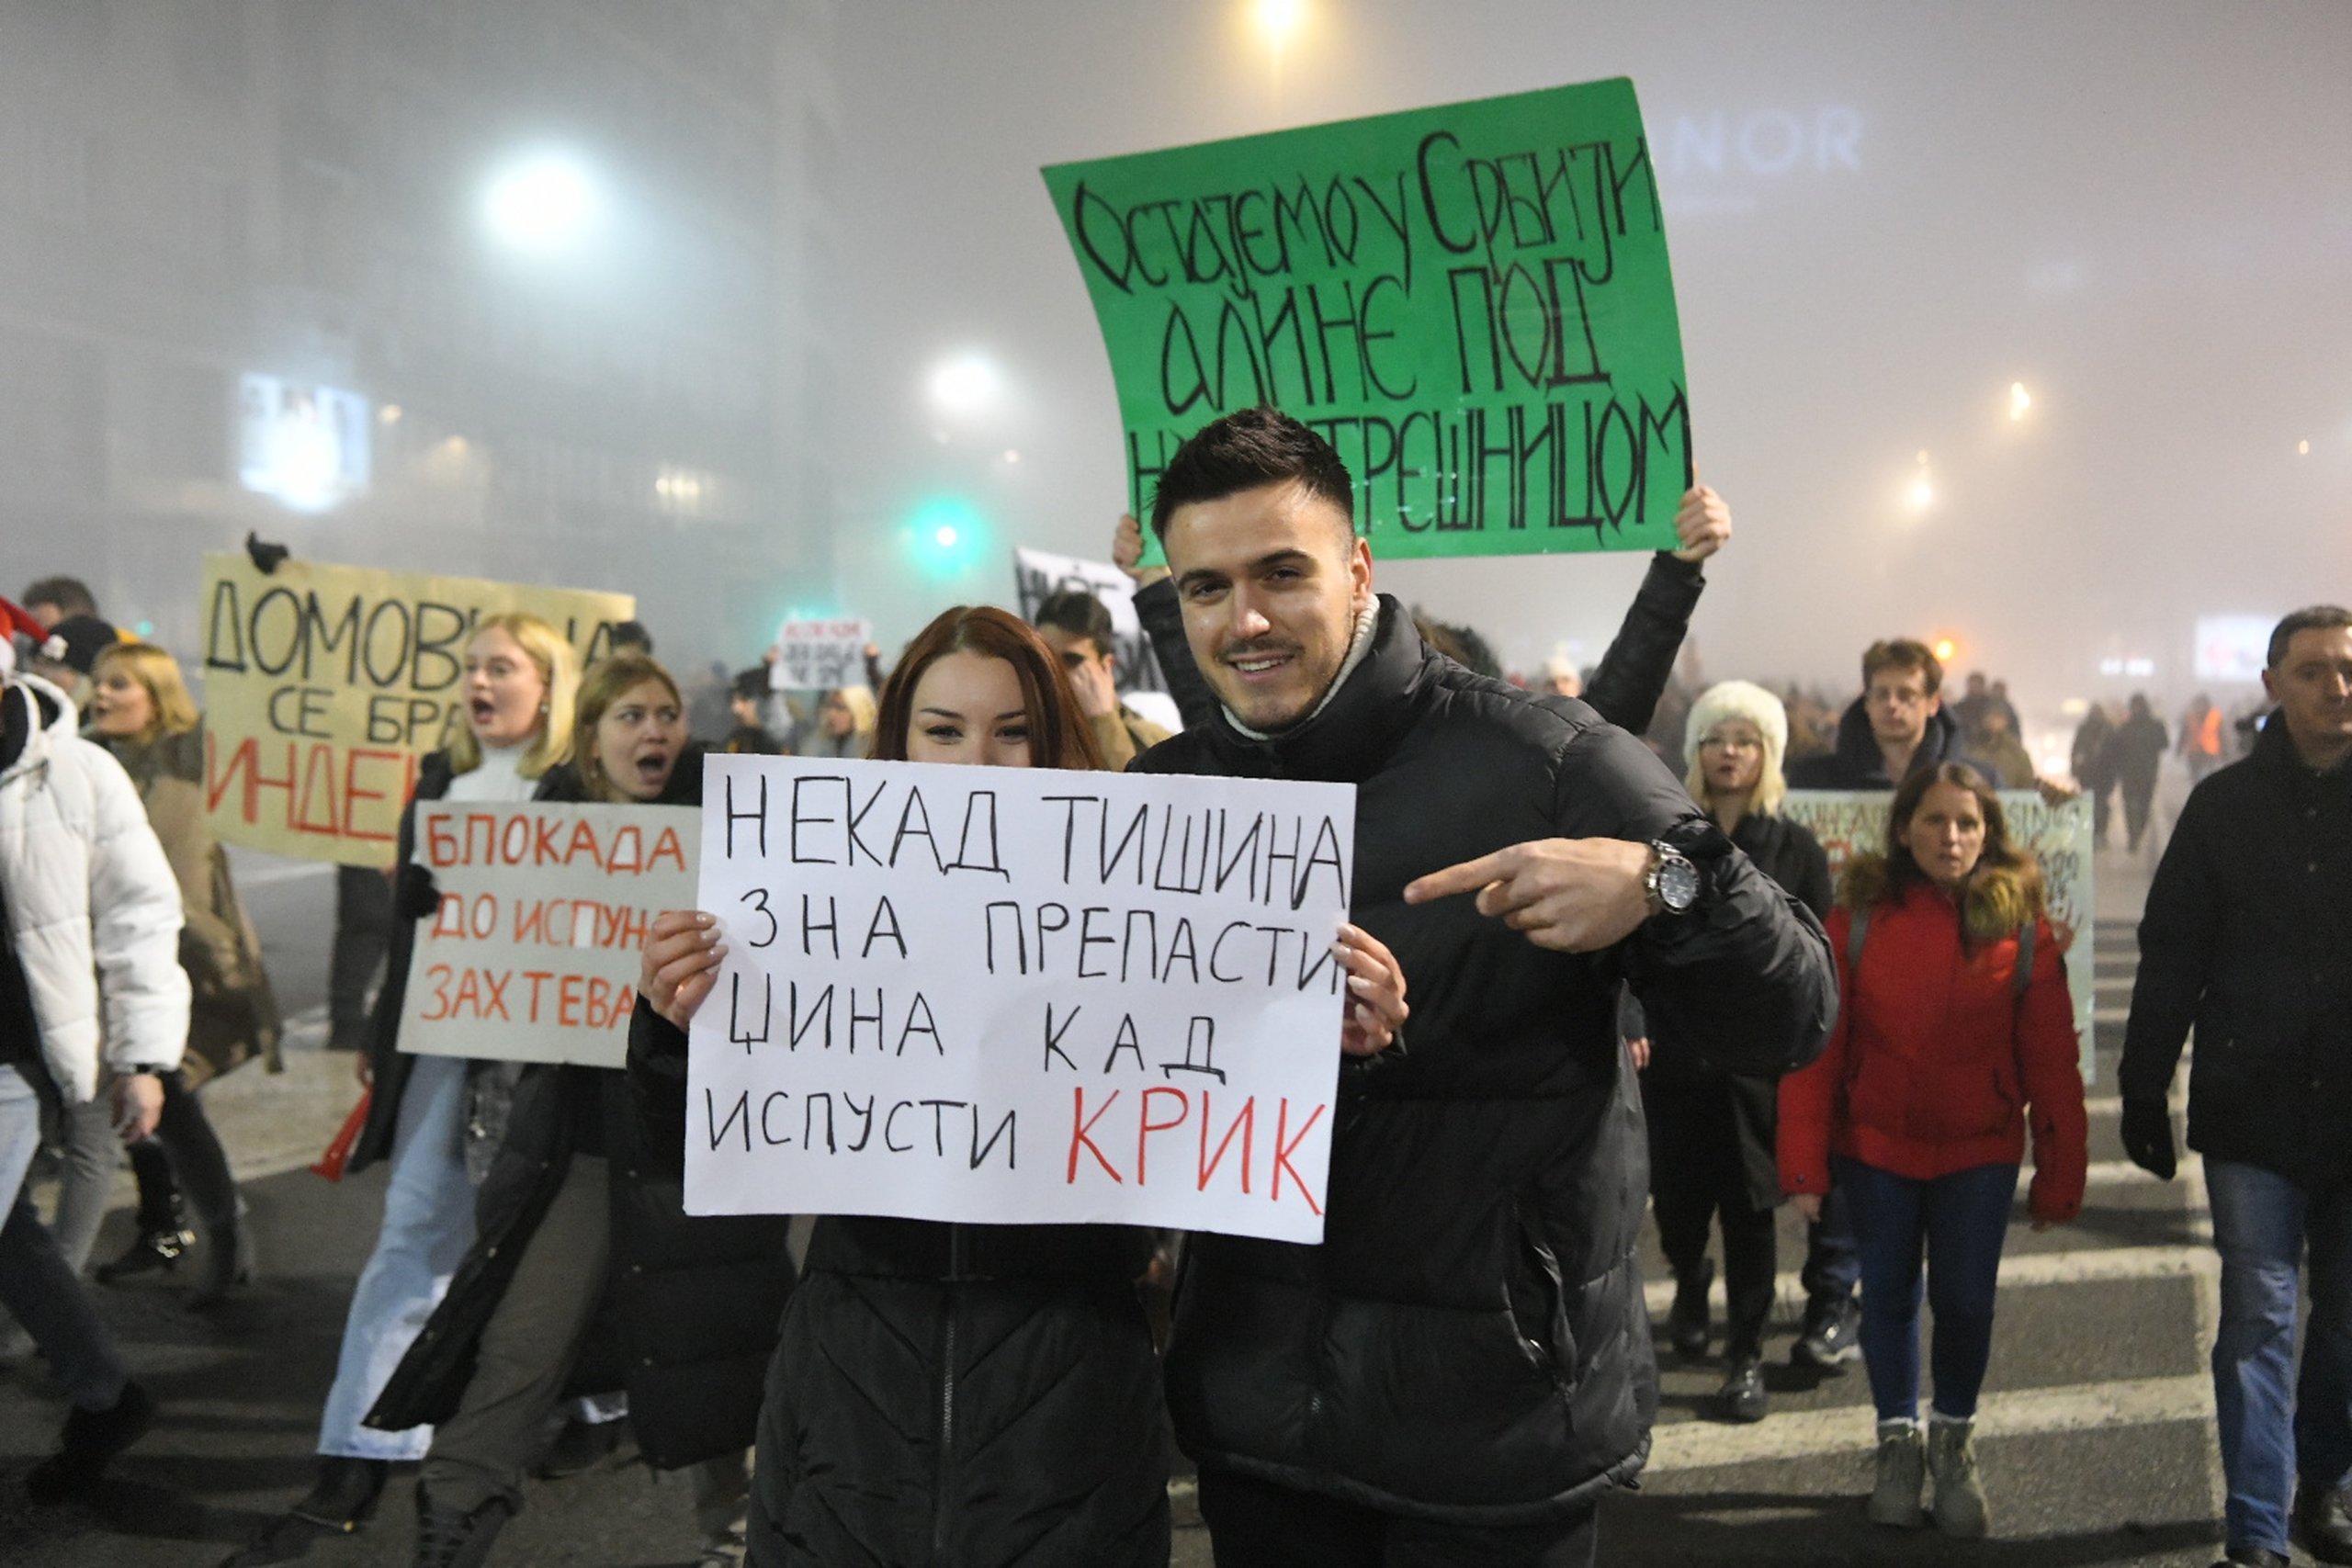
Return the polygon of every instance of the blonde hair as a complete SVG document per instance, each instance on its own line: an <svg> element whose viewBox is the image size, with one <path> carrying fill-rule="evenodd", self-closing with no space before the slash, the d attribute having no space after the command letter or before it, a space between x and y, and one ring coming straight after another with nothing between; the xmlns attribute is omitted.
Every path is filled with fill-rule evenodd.
<svg viewBox="0 0 2352 1568"><path fill-rule="evenodd" d="M522 777L536 779L570 758L572 749L574 714L580 680L580 658L571 643L546 621L526 612L510 611L482 617L469 635L468 647L486 631L503 631L521 646L538 671L547 687L537 737L517 768ZM470 773L482 763L481 745L469 726L460 723L447 748L454 773Z"/></svg>
<svg viewBox="0 0 2352 1568"><path fill-rule="evenodd" d="M119 665L144 688L153 711L147 725L133 739L141 744L195 730L201 718L175 658L162 648L142 642L124 642L101 649L92 666L94 682L109 665Z"/></svg>
<svg viewBox="0 0 2352 1568"><path fill-rule="evenodd" d="M820 708L835 697L840 698L852 715L854 735L870 739L876 731L878 709L876 697L870 687L861 683L841 687L827 694L820 705Z"/></svg>
<svg viewBox="0 0 2352 1568"><path fill-rule="evenodd" d="M616 788L605 773L596 751L595 734L605 712L629 691L650 682L662 686L683 711L685 703L679 687L664 667L649 655L631 651L612 655L591 667L581 681L574 723L574 765L583 795L593 803L634 801Z"/></svg>

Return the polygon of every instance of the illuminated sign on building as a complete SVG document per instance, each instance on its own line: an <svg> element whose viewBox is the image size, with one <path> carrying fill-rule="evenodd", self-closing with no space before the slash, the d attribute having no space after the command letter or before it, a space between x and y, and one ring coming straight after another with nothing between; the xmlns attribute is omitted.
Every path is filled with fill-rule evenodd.
<svg viewBox="0 0 2352 1568"><path fill-rule="evenodd" d="M2278 617L2240 615L2200 615L2196 624L2194 670L2199 680L2221 682L2258 682L2267 665L2268 642Z"/></svg>
<svg viewBox="0 0 2352 1568"><path fill-rule="evenodd" d="M300 384L269 375L247 373L240 377L238 478L244 489L274 498L298 511L322 511L367 491L370 477L371 410L368 400L356 393L329 387Z"/></svg>

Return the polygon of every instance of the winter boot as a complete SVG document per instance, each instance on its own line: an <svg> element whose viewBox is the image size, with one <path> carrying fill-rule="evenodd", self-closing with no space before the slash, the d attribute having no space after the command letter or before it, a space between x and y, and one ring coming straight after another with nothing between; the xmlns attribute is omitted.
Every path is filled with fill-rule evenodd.
<svg viewBox="0 0 2352 1568"><path fill-rule="evenodd" d="M111 1460L143 1436L153 1423L156 1410L153 1399L138 1383L126 1382L115 1404L105 1411L93 1412L76 1407L69 1413L59 1452L39 1464L27 1477L27 1490L34 1502L47 1506L85 1493L96 1484Z"/></svg>
<svg viewBox="0 0 2352 1568"><path fill-rule="evenodd" d="M1668 1342L1676 1354L1688 1361L1705 1358L1709 1334L1709 1294L1714 1277L1714 1262L1709 1258L1687 1273L1680 1274L1667 1320Z"/></svg>
<svg viewBox="0 0 2352 1568"><path fill-rule="evenodd" d="M169 1186L168 1169L160 1194L142 1191L134 1239L119 1258L97 1266L93 1274L101 1284L112 1284L147 1272L173 1270L197 1237L187 1223L185 1204L179 1193ZM151 1139L135 1148L143 1149L153 1146Z"/></svg>
<svg viewBox="0 0 2352 1568"><path fill-rule="evenodd" d="M1868 1518L1876 1525L1916 1529L1925 1522L1921 1501L1925 1474L1924 1441L1917 1423L1901 1418L1878 1424L1874 1486L1867 1506Z"/></svg>
<svg viewBox="0 0 2352 1568"><path fill-rule="evenodd" d="M1989 1529L1989 1507L1980 1482L1972 1441L1973 1419L1950 1418L1931 1411L1926 1436L1927 1468L1933 1482L1932 1515L1940 1531L1955 1539L1973 1540L1984 1538Z"/></svg>

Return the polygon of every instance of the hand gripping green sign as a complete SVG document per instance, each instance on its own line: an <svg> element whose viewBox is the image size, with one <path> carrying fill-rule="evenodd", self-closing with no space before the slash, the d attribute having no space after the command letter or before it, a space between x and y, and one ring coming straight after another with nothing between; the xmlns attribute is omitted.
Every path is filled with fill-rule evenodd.
<svg viewBox="0 0 2352 1568"><path fill-rule="evenodd" d="M1689 417L1679 326L1655 175L1632 82L1611 80L1045 169L1043 173L1089 288L1112 361L1126 440L1132 509L1143 514L1159 474L1184 438L1220 414L1264 403L1283 408L1332 442L1358 480L1358 525L1386 558L1672 547L1674 513L1691 475Z"/></svg>

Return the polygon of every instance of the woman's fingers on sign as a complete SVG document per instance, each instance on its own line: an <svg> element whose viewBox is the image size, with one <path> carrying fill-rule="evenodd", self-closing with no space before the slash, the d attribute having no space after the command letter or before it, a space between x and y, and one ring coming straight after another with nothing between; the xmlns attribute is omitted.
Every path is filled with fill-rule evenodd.
<svg viewBox="0 0 2352 1568"><path fill-rule="evenodd" d="M659 914L649 930L641 964L639 987L663 1017L681 1029L685 1028L715 983L718 966L727 950L719 936L715 917L702 911L673 910Z"/></svg>

